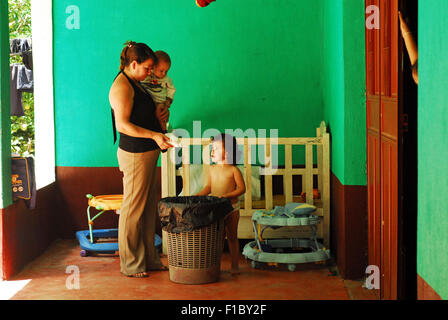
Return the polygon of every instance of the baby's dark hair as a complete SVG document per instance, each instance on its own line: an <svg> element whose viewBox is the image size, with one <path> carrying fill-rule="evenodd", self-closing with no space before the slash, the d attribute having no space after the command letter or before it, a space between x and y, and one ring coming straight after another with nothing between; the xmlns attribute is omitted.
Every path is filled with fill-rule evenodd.
<svg viewBox="0 0 448 320"><path fill-rule="evenodd" d="M212 137L212 142L219 141L223 142L223 146L226 153L227 151L230 157L228 160L229 160L230 164L235 165L239 163L241 156L241 152L238 148L237 142L235 137L231 135L225 133L222 133Z"/></svg>
<svg viewBox="0 0 448 320"><path fill-rule="evenodd" d="M124 70L124 68L130 65L133 61L137 61L138 65L149 59L152 59L154 64L157 64L158 58L150 47L144 43L137 43L133 41L127 41L124 45L126 46L122 50L120 57L120 70Z"/></svg>
<svg viewBox="0 0 448 320"><path fill-rule="evenodd" d="M155 52L156 57L157 55L158 61L158 62L163 61L167 62L167 63L171 64L171 60L169 55L166 52L159 50Z"/></svg>

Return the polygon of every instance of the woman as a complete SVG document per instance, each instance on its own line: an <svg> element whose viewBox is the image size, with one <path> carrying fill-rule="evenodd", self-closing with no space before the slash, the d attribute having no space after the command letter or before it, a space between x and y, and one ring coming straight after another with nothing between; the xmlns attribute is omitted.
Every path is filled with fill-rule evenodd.
<svg viewBox="0 0 448 320"><path fill-rule="evenodd" d="M155 173L159 152L173 146L169 142L169 138L162 133L158 118L162 120L168 120L168 114L166 110L156 117L155 110L155 105L150 95L140 84L151 71L152 65L156 63L157 59L153 51L144 43L127 42L121 54L121 61L120 72L116 77L110 89L109 98L112 109L112 116L115 136L115 128L120 133L119 146L117 154L120 169L123 173L123 200L120 211L119 226L119 233L118 237L121 273L127 276L140 278L147 277L149 270L166 270L167 268L163 266L154 244L156 215L157 211Z"/></svg>
<svg viewBox="0 0 448 320"><path fill-rule="evenodd" d="M404 20L403 20L401 12L399 12L400 28L402 36L404 40L407 51L409 55L410 61L412 68L412 76L414 80L414 81L418 86L418 50L417 45L415 41L409 28Z"/></svg>

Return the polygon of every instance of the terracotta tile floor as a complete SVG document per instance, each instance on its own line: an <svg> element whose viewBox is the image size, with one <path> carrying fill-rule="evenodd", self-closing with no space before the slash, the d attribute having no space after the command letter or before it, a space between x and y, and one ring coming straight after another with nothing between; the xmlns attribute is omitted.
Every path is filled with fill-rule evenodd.
<svg viewBox="0 0 448 320"><path fill-rule="evenodd" d="M27 283L21 290L7 298L14 300L104 300L108 299L123 300L283 300L375 300L373 293L366 289L362 289L362 283L355 281L345 281L338 276L329 276L329 266L315 265L308 268L292 272L279 270L261 270L251 268L249 259L241 258L241 274L233 278L228 271L230 264L228 252L223 252L220 281L214 283L199 285L185 285L175 283L169 280L169 272L152 272L148 278L141 279L129 278L121 275L119 271L119 258L115 256L99 256L79 257L79 246L76 240L58 240L51 245L46 252L31 263L21 272L9 281L0 282L0 291L5 285L17 283ZM66 273L68 266L76 266L79 270L79 289L68 289L66 285L67 280L73 273ZM162 258L163 262L167 264L166 258Z"/></svg>

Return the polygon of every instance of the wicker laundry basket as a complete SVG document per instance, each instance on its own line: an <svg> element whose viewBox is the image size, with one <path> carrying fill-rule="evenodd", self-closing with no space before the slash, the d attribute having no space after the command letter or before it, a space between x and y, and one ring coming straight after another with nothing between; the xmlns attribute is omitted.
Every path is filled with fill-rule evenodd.
<svg viewBox="0 0 448 320"><path fill-rule="evenodd" d="M170 279L174 282L186 284L200 284L218 281L220 272L220 264L224 241L224 219L233 209L229 199L207 196L188 196L184 197L167 197L160 200L158 206L161 222L166 240Z"/></svg>
<svg viewBox="0 0 448 320"><path fill-rule="evenodd" d="M215 282L219 280L221 260L221 256L224 242L224 220L222 219L212 224L189 232L173 233L167 231L167 247L169 270L170 280L177 283L188 284L201 284Z"/></svg>

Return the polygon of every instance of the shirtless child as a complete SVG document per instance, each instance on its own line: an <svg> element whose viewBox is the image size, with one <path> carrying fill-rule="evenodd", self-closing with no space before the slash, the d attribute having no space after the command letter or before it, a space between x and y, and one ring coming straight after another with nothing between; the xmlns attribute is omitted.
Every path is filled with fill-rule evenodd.
<svg viewBox="0 0 448 320"><path fill-rule="evenodd" d="M234 276L239 273L238 260L239 262L239 244L237 236L237 231L239 219L239 202L238 197L244 193L246 189L244 181L240 170L236 167L238 150L236 140L233 136L225 134L221 134L213 138L211 155L211 159L215 164L210 167L208 181L202 190L196 196L202 196L211 195L230 199L234 210L225 217L225 229L232 263L231 272Z"/></svg>

